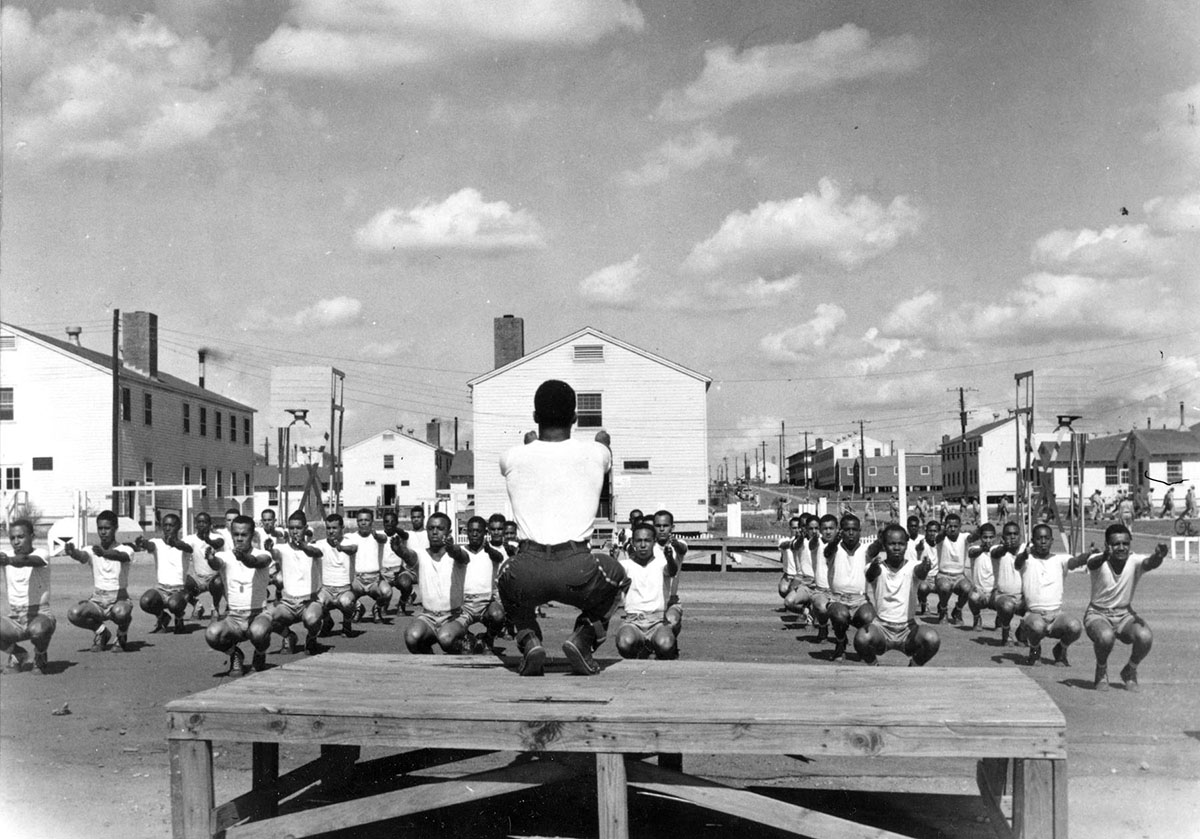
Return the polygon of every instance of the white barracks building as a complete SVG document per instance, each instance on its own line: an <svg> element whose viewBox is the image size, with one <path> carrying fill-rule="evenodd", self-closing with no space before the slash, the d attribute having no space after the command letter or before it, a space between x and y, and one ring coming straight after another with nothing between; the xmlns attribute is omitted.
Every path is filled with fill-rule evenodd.
<svg viewBox="0 0 1200 839"><path fill-rule="evenodd" d="M496 369L467 382L472 391L473 408L476 512L485 517L498 511L511 516L504 479L499 471L500 454L522 441L524 433L536 428L532 418L534 392L547 379L562 379L576 390L578 419L574 435L590 437L601 427L610 433L614 465L597 510L597 528L607 530L613 522L626 523L631 508L650 513L663 508L672 511L680 533L708 532L707 488L708 484L706 395L711 378L588 326L532 352L524 355L523 319L507 316L495 319Z"/></svg>

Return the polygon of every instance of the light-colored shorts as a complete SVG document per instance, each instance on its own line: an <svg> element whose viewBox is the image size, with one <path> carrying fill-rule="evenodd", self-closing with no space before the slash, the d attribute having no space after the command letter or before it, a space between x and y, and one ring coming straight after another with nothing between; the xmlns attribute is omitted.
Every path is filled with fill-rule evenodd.
<svg viewBox="0 0 1200 839"><path fill-rule="evenodd" d="M966 580L965 574L961 573L947 573L939 571L936 576L936 582L939 583L946 581L953 587L958 585L962 582Z"/></svg>
<svg viewBox="0 0 1200 839"><path fill-rule="evenodd" d="M655 613L631 612L625 612L623 616L622 626L629 625L635 627L643 633L647 635L657 627L665 624L663 616Z"/></svg>
<svg viewBox="0 0 1200 839"><path fill-rule="evenodd" d="M456 609L451 611L439 612L423 611L416 616L417 619L423 622L436 632L448 623L456 619L460 615Z"/></svg>
<svg viewBox="0 0 1200 839"><path fill-rule="evenodd" d="M816 610L823 610L827 608L832 599L832 594L828 589L814 588L810 605Z"/></svg>
<svg viewBox="0 0 1200 839"><path fill-rule="evenodd" d="M481 622L483 617L494 598L489 595L487 596L473 597L466 597L464 599L458 619L468 626L476 622Z"/></svg>
<svg viewBox="0 0 1200 839"><path fill-rule="evenodd" d="M202 575L193 573L188 575L188 578L199 591L203 592L208 590L213 580L217 579L218 575L215 573L207 575Z"/></svg>
<svg viewBox="0 0 1200 839"><path fill-rule="evenodd" d="M95 589L89 601L97 606L100 610L105 620L110 620L112 608L120 602L130 600L127 591L123 589L119 590L105 590Z"/></svg>
<svg viewBox="0 0 1200 839"><path fill-rule="evenodd" d="M262 609L240 610L235 610L231 609L226 616L221 622L239 633L243 637L247 636L250 625L256 617L262 613Z"/></svg>
<svg viewBox="0 0 1200 839"><path fill-rule="evenodd" d="M162 596L164 600L175 594L180 594L185 593L185 587L182 585L167 585L157 584L153 590L157 591Z"/></svg>
<svg viewBox="0 0 1200 839"><path fill-rule="evenodd" d="M324 605L336 602L341 595L348 592L352 592L352 585L344 585L342 586L322 586L317 595L318 600Z"/></svg>
<svg viewBox="0 0 1200 839"><path fill-rule="evenodd" d="M381 576L380 572L367 572L367 573L356 574L356 581L365 589L369 588L380 580Z"/></svg>
<svg viewBox="0 0 1200 839"><path fill-rule="evenodd" d="M917 630L917 625L915 621L911 621L903 623L895 623L878 619L874 623L881 631L885 639L885 649L903 651L911 638Z"/></svg>
<svg viewBox="0 0 1200 839"><path fill-rule="evenodd" d="M1062 614L1061 609L1053 610L1046 610L1031 608L1027 610L1027 615L1035 615L1043 620L1048 624L1053 624Z"/></svg>
<svg viewBox="0 0 1200 839"><path fill-rule="evenodd" d="M853 611L868 602L864 593L854 592L831 592L832 601L846 605Z"/></svg>
<svg viewBox="0 0 1200 839"><path fill-rule="evenodd" d="M1089 605L1085 611L1084 620L1085 628L1090 628L1093 623L1102 623L1111 628L1118 636L1124 633L1133 625L1145 625L1144 621L1131 608L1106 609Z"/></svg>
<svg viewBox="0 0 1200 839"><path fill-rule="evenodd" d="M56 619L52 613L47 609L42 609L38 606L20 607L15 607L10 605L10 609L8 617L24 631L27 631L29 622L35 617L40 616L50 620L52 631L56 626Z"/></svg>
<svg viewBox="0 0 1200 839"><path fill-rule="evenodd" d="M301 598L295 598L285 594L281 600L271 609L271 617L273 621L294 623L302 620L304 611L316 598L312 596Z"/></svg>

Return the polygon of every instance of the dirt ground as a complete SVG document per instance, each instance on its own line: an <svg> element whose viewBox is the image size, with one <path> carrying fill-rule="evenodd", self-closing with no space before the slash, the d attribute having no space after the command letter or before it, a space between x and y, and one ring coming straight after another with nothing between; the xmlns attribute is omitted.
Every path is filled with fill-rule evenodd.
<svg viewBox="0 0 1200 839"><path fill-rule="evenodd" d="M164 704L175 698L222 684L225 658L205 647L201 623L191 621L188 635L147 635L153 621L138 612L131 630L132 654L89 654L91 635L65 623L66 607L91 592L89 570L56 558L53 570L54 609L61 622L50 650L51 668L46 677L27 672L0 676L0 827L5 835L33 839L79 836L137 839L171 835ZM1068 728L1070 834L1075 837L1200 837L1200 635L1193 619L1200 597L1200 565L1169 562L1143 579L1134 604L1155 631L1155 648L1140 670L1142 692L1130 694L1117 683L1107 694L1091 690L1093 657L1086 639L1072 649L1072 668L1020 666L1015 649L994 646L992 633L944 627L941 653L927 669L930 691L937 691L939 667L974 666L1021 667L1049 693L1065 714ZM890 762L805 763L789 757L688 757L687 771L920 837L989 837L993 835L975 795L973 765L964 761L910 762L897 768ZM684 657L710 661L718 679L722 660L817 663L831 647L810 642L807 628L790 625L778 611L777 573L741 571L724 574L690 571L680 589L687 609L681 647ZM413 836L595 836L594 790L579 783L341 834L347 836L393 835L402 826ZM723 816L640 795L630 798L634 836L759 836L775 834ZM248 744L216 744L217 803L250 789ZM359 638L326 638L335 651L392 652L401 648L405 617L389 625L362 624ZM1086 572L1068 578L1068 610L1081 615L1089 593ZM573 613L552 607L545 623L548 643L567 636ZM280 758L285 771L316 756L316 749L284 748ZM136 596L153 581L149 563L137 562L129 586ZM1119 648L1109 668L1114 677L1128 655ZM881 660L884 667L906 663L893 652ZM614 655L609 642L599 656ZM271 665L289 657L272 654Z"/></svg>

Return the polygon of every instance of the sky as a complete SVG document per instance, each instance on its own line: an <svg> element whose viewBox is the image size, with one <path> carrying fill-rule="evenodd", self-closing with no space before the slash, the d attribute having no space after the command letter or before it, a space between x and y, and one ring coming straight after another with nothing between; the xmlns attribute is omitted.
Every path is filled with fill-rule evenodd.
<svg viewBox="0 0 1200 839"><path fill-rule="evenodd" d="M1074 428L1100 435L1141 426L1200 422L1200 19L1191 0L1136 2L854 2L649 2L645 0L193 0L3 3L3 200L0 221L0 318L61 337L67 325L82 325L85 345L107 349L113 308L158 313L162 369L192 379L197 347L209 347L208 386L264 410L273 364L330 364L346 371L346 441L456 415L470 440L470 379L492 368L492 318L508 313L524 317L528 351L589 325L708 375L709 463L746 455L764 440L771 460L809 439L856 432L922 452L959 430L959 387L974 426L1014 408L1014 374L1033 370L1038 430L1050 431L1058 414L1081 415ZM647 393L647 410L668 417L672 406Z"/></svg>

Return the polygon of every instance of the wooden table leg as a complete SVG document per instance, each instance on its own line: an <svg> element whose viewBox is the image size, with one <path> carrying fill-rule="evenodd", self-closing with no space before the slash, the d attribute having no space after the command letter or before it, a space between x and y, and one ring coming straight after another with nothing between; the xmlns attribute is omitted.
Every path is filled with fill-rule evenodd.
<svg viewBox="0 0 1200 839"><path fill-rule="evenodd" d="M354 766L360 756L361 748L355 745L323 744L321 748L321 755L326 761L326 773L321 782L322 791L332 794L340 792L353 782Z"/></svg>
<svg viewBox="0 0 1200 839"><path fill-rule="evenodd" d="M254 742L252 746L252 789L257 792L272 787L279 778L279 744L271 742ZM271 817L278 815L278 793L272 788L266 816Z"/></svg>
<svg viewBox="0 0 1200 839"><path fill-rule="evenodd" d="M657 753L657 762L660 767L682 772L683 768L683 755L680 753Z"/></svg>
<svg viewBox="0 0 1200 839"><path fill-rule="evenodd" d="M627 780L624 754L618 753L598 753L596 757L597 767L597 788L599 839L628 839L629 833L627 795Z"/></svg>
<svg viewBox="0 0 1200 839"><path fill-rule="evenodd" d="M169 764L172 811L172 826L174 839L209 839L213 836L214 788L211 740L181 740L171 739L169 743Z"/></svg>
<svg viewBox="0 0 1200 839"><path fill-rule="evenodd" d="M1062 759L1026 759L1014 761L1013 774L1013 836L1019 839L1067 839L1067 782L1066 761Z"/></svg>

